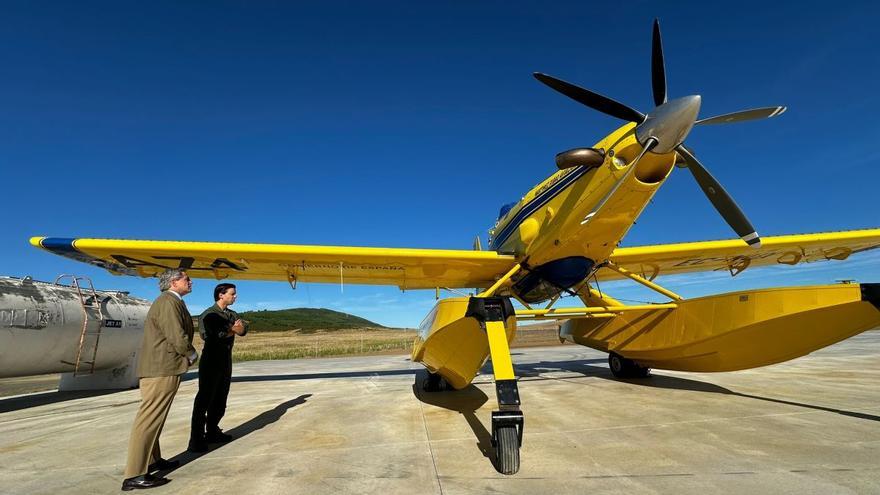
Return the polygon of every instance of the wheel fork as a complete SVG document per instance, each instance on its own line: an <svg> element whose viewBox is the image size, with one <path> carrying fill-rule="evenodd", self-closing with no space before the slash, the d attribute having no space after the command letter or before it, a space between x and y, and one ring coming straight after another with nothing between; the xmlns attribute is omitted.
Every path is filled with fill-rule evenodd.
<svg viewBox="0 0 880 495"><path fill-rule="evenodd" d="M481 326L486 332L489 345L496 390L496 397L499 409L491 413L492 445L497 447L498 429L511 426L516 427L518 443L517 448L522 445L524 417L520 408L521 403L518 390L517 380L514 374L505 325L507 319L515 314L514 309L508 297L472 297L469 302L468 309L465 316L473 317L479 321Z"/></svg>

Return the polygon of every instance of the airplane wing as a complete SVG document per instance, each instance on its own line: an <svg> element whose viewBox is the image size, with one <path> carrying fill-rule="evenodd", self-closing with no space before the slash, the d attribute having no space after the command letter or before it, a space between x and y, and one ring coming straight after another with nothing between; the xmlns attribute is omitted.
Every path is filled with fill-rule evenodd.
<svg viewBox="0 0 880 495"><path fill-rule="evenodd" d="M151 277L168 268L186 268L191 276L199 278L317 282L396 286L405 289L489 287L515 264L515 257L490 251L450 250L229 243L34 237L30 244L56 254L103 268L115 274ZM820 261L830 259L845 259L852 254L880 247L880 229L764 237L760 248L749 247L739 239L619 248L609 257L615 264L649 279L659 276L704 271L724 271L735 275L750 267ZM612 270L599 270L598 280L611 280L623 277Z"/></svg>
<svg viewBox="0 0 880 495"><path fill-rule="evenodd" d="M634 273L653 279L658 276L704 271L723 271L735 275L747 268L780 264L794 265L798 263L828 260L844 260L852 254L880 247L880 229L862 230L769 237L761 237L761 248L750 247L738 239L619 248L615 249L610 257L612 262ZM610 280L623 278L619 274L610 270L599 270L598 275L599 280Z"/></svg>
<svg viewBox="0 0 880 495"><path fill-rule="evenodd" d="M32 245L62 256L97 266L116 274L150 277L168 268L185 268L191 277L220 279L319 282L398 286L402 289L417 289L441 287L456 288L488 287L515 264L514 256L501 255L493 251L416 249L229 243L35 237L29 240Z"/></svg>

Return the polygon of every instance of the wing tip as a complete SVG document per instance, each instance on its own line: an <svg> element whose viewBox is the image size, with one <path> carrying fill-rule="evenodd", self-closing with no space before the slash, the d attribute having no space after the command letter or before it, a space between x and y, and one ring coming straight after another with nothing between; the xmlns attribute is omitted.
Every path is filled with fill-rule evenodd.
<svg viewBox="0 0 880 495"><path fill-rule="evenodd" d="M33 246L54 252L62 251L66 252L75 251L75 247L74 244L77 239L73 238L41 237L31 237L30 242Z"/></svg>

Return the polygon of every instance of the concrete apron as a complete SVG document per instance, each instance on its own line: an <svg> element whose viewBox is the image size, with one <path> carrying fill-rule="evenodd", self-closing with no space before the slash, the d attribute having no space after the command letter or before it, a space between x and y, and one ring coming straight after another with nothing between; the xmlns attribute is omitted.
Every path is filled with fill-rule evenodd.
<svg viewBox="0 0 880 495"><path fill-rule="evenodd" d="M149 493L286 494L345 493L418 494L635 492L640 493L880 493L880 332L872 331L795 361L756 370L719 374L657 372L649 379L622 381L611 378L605 354L576 346L513 350L526 422L519 474L504 477L494 470L489 429L490 413L496 406L491 376L479 375L473 386L458 392L414 393L413 382L422 372L403 356L390 356L237 363L223 428L236 439L199 456L186 452L190 412L198 381L190 379L182 384L161 438L163 456L182 461L182 466L166 475L174 481ZM109 393L36 394L0 400L0 493L110 493L120 490L130 427L140 399L138 390Z"/></svg>

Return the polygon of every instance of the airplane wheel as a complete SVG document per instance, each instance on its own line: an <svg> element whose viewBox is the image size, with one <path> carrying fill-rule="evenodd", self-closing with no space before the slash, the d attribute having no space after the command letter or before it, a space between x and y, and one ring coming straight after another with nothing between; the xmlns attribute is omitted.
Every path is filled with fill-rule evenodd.
<svg viewBox="0 0 880 495"><path fill-rule="evenodd" d="M448 386L447 382L443 378L440 374L428 372L428 375L423 384L422 389L426 392L441 392L447 390Z"/></svg>
<svg viewBox="0 0 880 495"><path fill-rule="evenodd" d="M621 356L615 353L610 353L608 359L609 367L613 375L617 378L624 378L628 377L627 372L626 360Z"/></svg>
<svg viewBox="0 0 880 495"><path fill-rule="evenodd" d="M506 475L511 475L518 472L520 463L520 449L517 431L516 427L512 426L499 427L496 436L496 467L499 472Z"/></svg>
<svg viewBox="0 0 880 495"><path fill-rule="evenodd" d="M633 377L638 378L646 378L650 376L651 372L651 368L647 367L642 367L635 363L633 363L635 367Z"/></svg>
<svg viewBox="0 0 880 495"><path fill-rule="evenodd" d="M644 378L650 376L650 368L640 366L634 361L625 358L615 353L610 353L608 359L609 367L613 375L617 378Z"/></svg>

